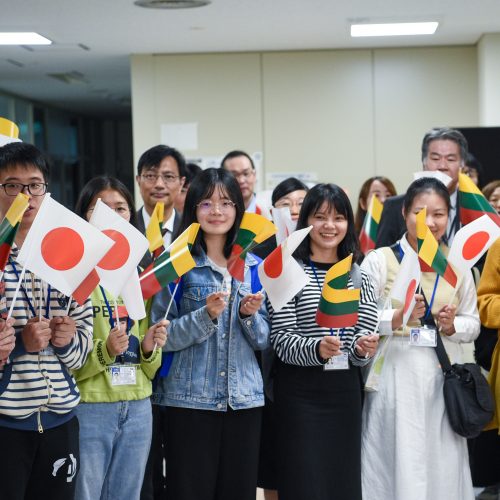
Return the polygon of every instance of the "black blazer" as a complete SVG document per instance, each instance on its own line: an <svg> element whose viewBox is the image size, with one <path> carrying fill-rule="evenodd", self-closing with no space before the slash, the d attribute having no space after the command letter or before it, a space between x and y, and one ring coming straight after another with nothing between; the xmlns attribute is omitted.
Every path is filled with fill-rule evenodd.
<svg viewBox="0 0 500 500"><path fill-rule="evenodd" d="M136 213L136 222L138 230L145 234L146 230L145 224L142 211L142 206ZM152 260L151 253L147 250L139 265L143 269L144 269L151 264ZM178 213L174 209L175 217L174 215L173 233L176 232L180 224L180 217Z"/></svg>

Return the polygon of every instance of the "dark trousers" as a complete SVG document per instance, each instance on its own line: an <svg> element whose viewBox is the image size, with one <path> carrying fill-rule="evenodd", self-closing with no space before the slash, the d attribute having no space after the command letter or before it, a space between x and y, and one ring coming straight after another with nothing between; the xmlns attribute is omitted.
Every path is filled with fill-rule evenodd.
<svg viewBox="0 0 500 500"><path fill-rule="evenodd" d="M53 500L70 500L74 498L76 475L79 462L79 428L78 421L75 417L66 423L55 428L48 429L43 432L17 430L0 427L0 498L8 500L38 500L42 498Z"/></svg>
<svg viewBox="0 0 500 500"><path fill-rule="evenodd" d="M167 420L165 407L154 404L152 406L152 427L152 440L148 459L145 471L143 483L140 496L141 500L162 500L166 498L165 493L166 483L164 471L164 463L166 447L166 438Z"/></svg>
<svg viewBox="0 0 500 500"><path fill-rule="evenodd" d="M256 408L224 412L168 407L167 454L167 499L181 500L255 500L256 492L259 446L262 408Z"/></svg>

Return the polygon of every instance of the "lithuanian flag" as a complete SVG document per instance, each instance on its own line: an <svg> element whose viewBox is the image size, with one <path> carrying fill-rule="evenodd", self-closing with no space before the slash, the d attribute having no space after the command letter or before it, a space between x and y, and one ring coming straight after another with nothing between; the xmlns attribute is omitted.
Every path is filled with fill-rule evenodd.
<svg viewBox="0 0 500 500"><path fill-rule="evenodd" d="M168 250L164 252L149 266L144 271L140 276L141 289L143 294L143 299L148 299L166 287L171 283L196 266L196 264L190 252L192 246L196 238L200 225L197 223L193 223L169 246Z"/></svg>
<svg viewBox="0 0 500 500"><path fill-rule="evenodd" d="M29 205L29 197L23 193L20 193L15 197L13 202L7 211L4 218L0 224L0 271L4 271L9 255L23 215Z"/></svg>
<svg viewBox="0 0 500 500"><path fill-rule="evenodd" d="M459 187L458 191L460 214L460 221L462 225L465 225L480 217L485 214L487 215L500 226L500 217L481 192L467 175L459 173Z"/></svg>
<svg viewBox="0 0 500 500"><path fill-rule="evenodd" d="M155 260L164 250L164 243L162 233L162 229L164 213L164 202L157 202L146 230L146 234L149 244L149 250L152 254Z"/></svg>
<svg viewBox="0 0 500 500"><path fill-rule="evenodd" d="M343 328L355 325L358 319L358 313L360 294L360 289L346 289L352 262L352 254L330 267L326 274L322 290L322 294L316 315L316 323L322 327L333 328Z"/></svg>
<svg viewBox="0 0 500 500"><path fill-rule="evenodd" d="M416 215L416 227L418 250L418 256L424 263L431 267L434 271L445 279L451 286L455 288L457 281L457 277L440 248L434 236L426 224L426 209L425 207Z"/></svg>
<svg viewBox="0 0 500 500"><path fill-rule="evenodd" d="M231 254L228 260L227 268L229 273L240 282L244 281L244 271L246 255L257 245L261 243L277 232L276 226L266 218L255 213L245 212L233 246Z"/></svg>
<svg viewBox="0 0 500 500"><path fill-rule="evenodd" d="M370 250L375 248L378 229L383 209L383 205L375 195L372 195L359 237L360 245L360 249L363 254L365 254Z"/></svg>

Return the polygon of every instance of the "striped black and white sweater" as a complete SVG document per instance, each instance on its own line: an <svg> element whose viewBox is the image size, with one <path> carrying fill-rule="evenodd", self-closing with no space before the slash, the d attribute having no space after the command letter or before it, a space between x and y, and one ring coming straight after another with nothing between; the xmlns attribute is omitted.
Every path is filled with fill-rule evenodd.
<svg viewBox="0 0 500 500"><path fill-rule="evenodd" d="M41 352L27 353L21 335L24 326L33 315L29 301L38 315L42 288L42 314L49 319L66 314L68 298L55 289L51 290L49 299L47 284L27 271L16 300L12 316L15 320L16 346L10 357L10 362L0 369L0 426L24 430L36 430L40 431L60 425L72 418L72 411L80 401L80 395L71 371L82 366L92 348L92 306L89 298L82 307L72 299L69 315L76 323L76 331L73 339L67 347L58 348L50 345ZM14 246L3 276L5 291L0 297L0 308L4 316L10 307L18 281L14 266L19 274L22 267L14 261L19 251Z"/></svg>
<svg viewBox="0 0 500 500"><path fill-rule="evenodd" d="M321 327L315 321L316 313L321 295L321 291L326 273L330 266L315 265L316 277L312 267L308 264L304 264L304 270L311 279L298 297L293 299L278 312L274 312L268 301L268 307L272 325L271 334L271 342L278 357L284 363L301 366L318 366L325 363L319 355L319 344L323 336L332 334L330 329ZM357 325L345 328L341 337L342 343L342 351L347 352L351 363L361 367L370 361L358 355L355 350L355 343L361 336L373 333L377 325L378 315L374 289L370 279L365 272L361 270L361 290ZM347 288L354 288L350 277ZM332 330L335 335L340 330Z"/></svg>

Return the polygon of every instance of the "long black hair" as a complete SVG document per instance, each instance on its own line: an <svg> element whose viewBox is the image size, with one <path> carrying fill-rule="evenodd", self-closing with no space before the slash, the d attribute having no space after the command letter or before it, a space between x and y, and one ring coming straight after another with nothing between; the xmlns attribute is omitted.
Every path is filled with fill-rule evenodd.
<svg viewBox="0 0 500 500"><path fill-rule="evenodd" d="M245 211L243 199L240 188L234 176L228 171L222 168L209 168L198 173L193 180L190 185L186 195L184 210L179 228L174 237L175 238L191 225L192 223L197 222L197 205L203 200L210 198L216 189L219 189L222 194L232 201L235 205L236 215L234 223L230 230L228 231L223 251L225 258L229 257L233 245ZM206 251L206 246L202 231L200 230L191 250L194 255L200 255L201 250Z"/></svg>
<svg viewBox="0 0 500 500"><path fill-rule="evenodd" d="M275 203L285 196L295 191L301 190L308 191L308 186L298 179L294 177L289 177L280 182L274 189L272 193L271 201L273 206L275 206Z"/></svg>
<svg viewBox="0 0 500 500"><path fill-rule="evenodd" d="M95 196L101 192L108 189L116 191L126 200L130 214L130 218L129 222L135 226L136 224L136 213L132 195L125 185L117 178L109 176L98 176L91 179L83 188L77 201L75 208L75 213L85 219L91 203Z"/></svg>
<svg viewBox="0 0 500 500"><path fill-rule="evenodd" d="M316 213L325 202L329 210L335 207L335 211L345 217L347 221L347 231L345 237L340 243L337 249L337 253L339 260L344 258L353 252L353 260L356 261L359 256L359 243L355 232L353 211L349 199L343 190L335 184L316 184L312 189L310 189L304 199L297 224L297 230L308 227L308 218ZM294 254L298 258L305 260L309 259L311 254L310 243L310 236L308 235L297 249Z"/></svg>

